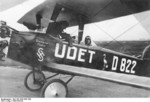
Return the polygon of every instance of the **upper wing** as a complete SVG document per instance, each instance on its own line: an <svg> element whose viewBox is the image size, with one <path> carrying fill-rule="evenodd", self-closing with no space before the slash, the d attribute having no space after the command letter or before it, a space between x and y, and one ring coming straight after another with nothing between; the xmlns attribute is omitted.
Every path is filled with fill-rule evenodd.
<svg viewBox="0 0 150 102"><path fill-rule="evenodd" d="M52 20L60 21L65 20L69 22L70 26L77 25L78 25L80 20L80 16L82 16L84 21L84 24L101 21L118 17L140 12L150 9L150 1L148 0L46 0L45 2L39 5L30 11L21 18L18 22L21 23L25 22L28 23L35 25L36 25L36 15L39 14L44 18L46 18L47 20L42 19L42 26L47 27L48 23L48 19ZM26 26L28 26L27 24Z"/></svg>
<svg viewBox="0 0 150 102"><path fill-rule="evenodd" d="M15 29L26 30L28 31L29 30L25 28L27 27L22 26L22 24L19 25L17 22L18 20L34 8L38 6L40 4L44 2L46 0L36 0L36 3L35 0L10 0L12 1L8 0L2 0L0 3L0 20L6 21L9 26L15 27ZM9 5L8 3L9 1Z"/></svg>

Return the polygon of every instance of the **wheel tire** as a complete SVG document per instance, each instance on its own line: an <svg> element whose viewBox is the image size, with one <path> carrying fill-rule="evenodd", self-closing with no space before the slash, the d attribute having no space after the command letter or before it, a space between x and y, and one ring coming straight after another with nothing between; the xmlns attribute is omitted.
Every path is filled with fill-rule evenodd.
<svg viewBox="0 0 150 102"><path fill-rule="evenodd" d="M24 83L25 87L29 90L32 91L36 91L40 90L43 86L45 82L45 78L46 79L44 74L42 72L36 71L33 71L29 72L25 78ZM35 82L34 84L33 73L35 74L35 78L37 78L38 79L36 84ZM40 81L39 82L39 80L40 80Z"/></svg>
<svg viewBox="0 0 150 102"><path fill-rule="evenodd" d="M63 97L61 98L66 97L67 97L68 93L68 89L66 83L63 81L59 79L54 79L46 83L43 87L41 91L41 97L54 98Z"/></svg>

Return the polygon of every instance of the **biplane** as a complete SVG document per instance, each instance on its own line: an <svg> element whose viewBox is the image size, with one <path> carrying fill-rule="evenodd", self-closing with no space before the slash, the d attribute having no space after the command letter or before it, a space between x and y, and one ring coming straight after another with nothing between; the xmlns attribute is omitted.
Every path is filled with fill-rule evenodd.
<svg viewBox="0 0 150 102"><path fill-rule="evenodd" d="M102 21L131 14L140 12L145 11L150 9L150 0L45 0L45 1L32 9L19 19L18 23L25 25L28 29L33 30L27 32L19 31L13 28L6 24L8 22L1 22L0 29L0 35L1 39L0 43L1 49L0 57L3 61L3 57L7 57L16 61L32 66L32 70L25 78L25 84L26 88L32 91L41 90L41 97L67 97L68 91L67 84L76 76L84 76L112 81L118 82L122 83L146 88L150 88L150 79L148 78L150 74L150 53L150 46L146 47L141 57L137 57L128 55L114 51L104 48L96 47L88 45L82 45L80 44L83 37L84 25L89 23ZM71 40L64 40L59 37L55 35L53 31L57 31L61 28L55 26L60 24L62 22L65 21L69 23L69 27L77 25L79 26L78 35L78 43L72 43ZM63 81L60 79L51 79L60 74L71 75L71 76L67 81ZM46 78L44 74L45 71L57 73L47 78ZM46 28L45 33L40 31ZM4 51L7 47L7 53L4 53Z"/></svg>

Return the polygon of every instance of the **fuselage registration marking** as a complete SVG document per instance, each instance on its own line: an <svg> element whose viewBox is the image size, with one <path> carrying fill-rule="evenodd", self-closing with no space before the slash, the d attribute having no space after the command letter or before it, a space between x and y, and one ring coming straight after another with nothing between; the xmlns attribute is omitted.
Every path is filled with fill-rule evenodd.
<svg viewBox="0 0 150 102"><path fill-rule="evenodd" d="M135 74L135 68L137 64L137 61L125 58L123 58L121 59L121 63L119 64L118 65L119 61L119 57L117 56L113 56L113 60L111 70L116 71L118 67L119 67L120 72L131 73L131 74ZM120 65L120 67L118 66Z"/></svg>
<svg viewBox="0 0 150 102"><path fill-rule="evenodd" d="M63 44L61 47L59 43L56 43L55 52L54 51L54 56L58 58L65 58L71 60L76 60L80 62L85 62L85 60L88 60L88 63L92 63L93 60L93 56L96 56L96 51L86 49L82 48L78 48L74 46L73 47L69 47L69 45L67 50L67 45ZM119 70L120 72L127 73L135 74L135 68L137 64L137 61L136 60L132 60L128 58L121 58L117 56L113 55L113 58L111 62L109 62L113 65L111 65L111 69L112 71L116 71ZM37 53L38 59L41 63L44 59L44 57L45 55L43 51L44 50L43 48L39 48ZM85 59L85 55L87 54L89 55L88 58Z"/></svg>

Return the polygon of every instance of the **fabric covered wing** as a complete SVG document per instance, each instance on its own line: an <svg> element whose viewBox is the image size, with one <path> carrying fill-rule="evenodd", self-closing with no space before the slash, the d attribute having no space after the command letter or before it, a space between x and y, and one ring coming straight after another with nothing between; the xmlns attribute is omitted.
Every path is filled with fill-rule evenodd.
<svg viewBox="0 0 150 102"><path fill-rule="evenodd" d="M51 17L53 13L53 11L56 5L58 5L62 7L62 8L56 20L56 21L60 21L65 20L69 22L70 26L78 25L79 21L79 17L81 14L84 18L84 22L85 24L95 22L111 19L135 13L141 12L147 10L149 10L150 6L150 1L148 0L46 0L46 1L33 9L23 16L18 22L21 23L26 22L36 25L36 17L35 17L37 13L41 14L44 19L42 19L42 26L47 27L48 23L48 21Z"/></svg>

